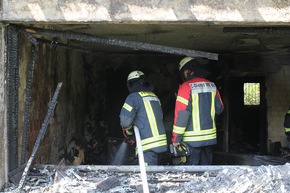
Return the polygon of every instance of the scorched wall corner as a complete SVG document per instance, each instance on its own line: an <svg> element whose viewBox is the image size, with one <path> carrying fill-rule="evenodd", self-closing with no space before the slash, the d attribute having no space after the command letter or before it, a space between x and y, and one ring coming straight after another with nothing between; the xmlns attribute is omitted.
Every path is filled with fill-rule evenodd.
<svg viewBox="0 0 290 193"><path fill-rule="evenodd" d="M7 156L8 155L7 150L7 136L6 117L6 106L5 99L6 101L5 86L5 42L4 38L5 30L6 26L1 23L0 24L0 155L0 190L7 180L7 173L8 169Z"/></svg>

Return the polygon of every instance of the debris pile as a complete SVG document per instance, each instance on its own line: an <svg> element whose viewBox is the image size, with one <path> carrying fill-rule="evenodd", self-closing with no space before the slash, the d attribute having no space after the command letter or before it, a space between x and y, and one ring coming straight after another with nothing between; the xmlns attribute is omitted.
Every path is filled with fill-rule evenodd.
<svg viewBox="0 0 290 193"><path fill-rule="evenodd" d="M166 166L156 166L157 169L163 168L163 172L147 172L147 176L150 192L163 193L175 193L198 192L202 193L227 192L290 192L290 163L284 165L270 166L226 166L219 170L211 169L215 166L207 166L208 170L192 172L187 170L187 166L183 171L165 170ZM94 193L98 192L111 193L133 193L142 192L142 181L138 170L130 172L125 171L126 167L119 171L111 171L106 169L102 170L97 170L92 166L63 167L55 169L49 168L49 166L42 167L38 166L38 168L33 167L30 171L23 189L24 192L39 193L45 192L49 193L56 192L79 192ZM17 185L10 184L5 188L5 192L13 191Z"/></svg>

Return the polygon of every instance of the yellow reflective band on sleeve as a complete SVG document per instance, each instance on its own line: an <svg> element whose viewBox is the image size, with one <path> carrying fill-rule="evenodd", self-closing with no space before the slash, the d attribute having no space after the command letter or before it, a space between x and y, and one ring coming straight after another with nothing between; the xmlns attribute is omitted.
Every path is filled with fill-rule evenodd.
<svg viewBox="0 0 290 193"><path fill-rule="evenodd" d="M124 103L123 108L130 112L131 112L132 108L133 110L132 106L128 105L130 104Z"/></svg>
<svg viewBox="0 0 290 193"><path fill-rule="evenodd" d="M290 132L290 128L285 128L285 132Z"/></svg>
<svg viewBox="0 0 290 193"><path fill-rule="evenodd" d="M182 97L178 96L176 100L177 101L178 101L184 104L184 105L188 105L188 100Z"/></svg>
<svg viewBox="0 0 290 193"><path fill-rule="evenodd" d="M133 132L129 130L131 129L129 128L127 129L125 129L127 134L129 135L133 135Z"/></svg>
<svg viewBox="0 0 290 193"><path fill-rule="evenodd" d="M202 141L210 140L215 139L216 139L216 133L213 134L204 136L197 136L189 137L183 136L183 141L186 142Z"/></svg>
<svg viewBox="0 0 290 193"><path fill-rule="evenodd" d="M200 120L199 105L199 95L197 94L192 94L192 114L193 128L195 131L199 131L200 129Z"/></svg>
<svg viewBox="0 0 290 193"><path fill-rule="evenodd" d="M211 129L204 130L192 131L185 131L183 135L184 136L200 136L212 134L216 133L216 129L215 128L211 128Z"/></svg>
<svg viewBox="0 0 290 193"><path fill-rule="evenodd" d="M183 134L186 128L187 127L181 127L174 125L173 128L173 132L179 134Z"/></svg>

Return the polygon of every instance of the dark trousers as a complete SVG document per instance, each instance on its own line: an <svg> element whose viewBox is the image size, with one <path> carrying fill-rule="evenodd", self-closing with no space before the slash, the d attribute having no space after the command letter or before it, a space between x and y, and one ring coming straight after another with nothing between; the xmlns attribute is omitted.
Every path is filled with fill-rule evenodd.
<svg viewBox="0 0 290 193"><path fill-rule="evenodd" d="M203 147L189 147L190 151L190 155L186 158L186 165L211 165L212 163L212 146L205 146Z"/></svg>
<svg viewBox="0 0 290 193"><path fill-rule="evenodd" d="M158 153L154 152L149 150L150 151L147 151L143 152L144 157L145 165L159 165L159 159L160 157Z"/></svg>

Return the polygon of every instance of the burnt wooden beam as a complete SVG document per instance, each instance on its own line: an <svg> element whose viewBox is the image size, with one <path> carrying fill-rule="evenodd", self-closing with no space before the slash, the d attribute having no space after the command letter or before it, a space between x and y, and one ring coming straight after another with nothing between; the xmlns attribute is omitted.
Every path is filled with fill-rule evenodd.
<svg viewBox="0 0 290 193"><path fill-rule="evenodd" d="M129 48L136 50L140 50L156 52L186 56L206 58L212 60L218 60L218 54L214 53L199 51L187 49L173 47L154 44L144 43L140 42L123 40L105 37L97 36L89 34L80 33L65 31L54 30L29 27L22 26L21 28L25 30L27 32L36 35L55 37L66 39L76 40L84 42L91 42L100 44L117 46Z"/></svg>

